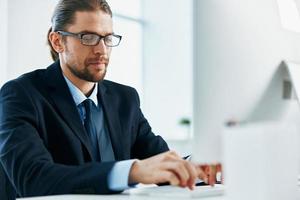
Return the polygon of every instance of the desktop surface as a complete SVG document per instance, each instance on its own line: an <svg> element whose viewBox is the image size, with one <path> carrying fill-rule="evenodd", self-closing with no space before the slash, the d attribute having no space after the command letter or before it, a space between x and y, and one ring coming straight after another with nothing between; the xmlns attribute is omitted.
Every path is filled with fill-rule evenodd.
<svg viewBox="0 0 300 200"><path fill-rule="evenodd" d="M169 200L174 198L167 197L147 196L137 195L119 194L117 195L64 195L50 196L40 197L26 198L22 198L22 200L155 200ZM190 197L182 198L177 198L183 200L188 199L192 199L211 200L225 200L224 196L215 196L215 197L195 198Z"/></svg>
<svg viewBox="0 0 300 200"><path fill-rule="evenodd" d="M130 195L126 190L125 192L120 194L114 195L65 195L47 196L41 197L23 198L18 200L164 200L175 199L177 198L172 198L164 196L158 197L160 196L155 196L135 195ZM212 200L231 200L227 198L226 199L226 194L222 196L215 196L196 198L190 197L182 198L182 197L176 199L178 199L184 200L187 199L191 199ZM298 187L298 199L300 200L300 187Z"/></svg>
<svg viewBox="0 0 300 200"><path fill-rule="evenodd" d="M198 186L192 191L188 191L190 189L171 186L161 186L159 187L151 185L150 186L134 188L126 190L122 193L117 195L61 195L40 197L24 198L26 200L72 200L99 200L97 199L105 200L109 200L114 199L119 200L136 200L153 199L157 200L176 199L184 200L185 199L198 199L205 200L209 198L209 200L223 200L224 186L222 185L216 185L216 187L206 186Z"/></svg>

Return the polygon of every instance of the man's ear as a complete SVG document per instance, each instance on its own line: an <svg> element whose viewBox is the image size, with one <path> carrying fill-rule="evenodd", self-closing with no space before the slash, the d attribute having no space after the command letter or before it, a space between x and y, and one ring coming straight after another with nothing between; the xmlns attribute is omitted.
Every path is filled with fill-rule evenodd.
<svg viewBox="0 0 300 200"><path fill-rule="evenodd" d="M64 46L61 35L60 35L56 32L51 32L49 35L49 40L54 50L58 53L60 53L64 51Z"/></svg>

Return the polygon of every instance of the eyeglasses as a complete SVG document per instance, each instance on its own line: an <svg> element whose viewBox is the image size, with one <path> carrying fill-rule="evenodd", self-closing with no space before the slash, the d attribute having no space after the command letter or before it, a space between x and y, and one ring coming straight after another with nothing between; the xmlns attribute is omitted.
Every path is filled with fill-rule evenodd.
<svg viewBox="0 0 300 200"><path fill-rule="evenodd" d="M122 36L113 34L105 35L107 36L102 36L97 34L91 33L74 33L62 31L57 31L57 33L63 36L71 36L80 39L82 44L88 46L94 46L98 45L101 39L103 39L104 43L107 47L114 47L119 45L122 38Z"/></svg>

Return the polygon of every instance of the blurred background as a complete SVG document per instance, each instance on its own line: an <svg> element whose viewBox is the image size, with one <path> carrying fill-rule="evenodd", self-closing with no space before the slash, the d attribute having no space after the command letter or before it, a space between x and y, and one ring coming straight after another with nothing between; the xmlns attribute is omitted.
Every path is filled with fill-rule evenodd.
<svg viewBox="0 0 300 200"><path fill-rule="evenodd" d="M106 79L129 85L137 89L141 99L141 106L145 116L149 121L154 133L162 136L167 140L171 147L184 155L190 153L190 147L187 142L191 136L190 127L192 104L192 78L193 56L193 0L187 0L115 0L108 0L114 15L114 32L123 36L120 46L113 49ZM48 30L51 25L51 15L58 0L0 0L0 87L8 80L15 78L24 73L40 68L47 68L52 62L46 40Z"/></svg>
<svg viewBox="0 0 300 200"><path fill-rule="evenodd" d="M230 52L228 49L241 49L242 58L250 57L256 49L250 45L253 38L261 39L270 43L269 48L279 37L288 39L281 42L282 51L278 61L285 58L294 58L299 55L300 49L296 42L300 42L300 21L298 5L299 0L263 0L247 1L243 4L237 0L219 1L211 1L193 0L107 0L114 14L114 32L123 36L120 46L113 49L106 79L132 86L140 93L142 111L152 127L155 134L159 134L166 139L171 148L179 152L183 156L191 153L191 147L190 142L193 137L192 131L193 115L193 71L205 62L206 72L210 71L210 65L216 67L211 72L212 74L218 71L220 65L227 61L226 66L230 69L232 61L239 57L234 51ZM45 68L52 63L46 37L49 28L53 10L58 0L0 0L0 87L7 81L27 72L40 68ZM263 84L258 86L263 91L267 79L272 75L277 66L269 65L261 74L261 66L251 66L249 61L249 68L245 66L244 74L251 73L259 78ZM252 83L253 79L249 80L248 91L242 90L241 94L256 89ZM262 19L260 25L253 23L258 18ZM202 78L208 81L211 77L204 74ZM265 52L261 57L269 56L271 52ZM210 90L203 83L201 89ZM212 54L218 58L218 62L213 59ZM240 38L245 43L240 43L236 38ZM276 17L268 18L271 14ZM240 36L247 33L247 37ZM254 69L256 74L249 70ZM219 73L221 79L223 74ZM205 112L209 112L209 107Z"/></svg>

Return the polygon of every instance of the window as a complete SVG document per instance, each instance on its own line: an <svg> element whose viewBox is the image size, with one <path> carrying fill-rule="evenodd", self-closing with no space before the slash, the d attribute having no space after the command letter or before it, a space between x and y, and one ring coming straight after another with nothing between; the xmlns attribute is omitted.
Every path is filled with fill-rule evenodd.
<svg viewBox="0 0 300 200"><path fill-rule="evenodd" d="M193 19L193 1L171 0L164 1L158 0L108 0L114 14L114 31L123 36L120 46L114 48L111 57L111 62L108 69L107 79L132 86L138 90L141 98L142 109L152 128L154 133L162 135L166 140L184 140L190 137L190 123L192 112L192 76L193 54L193 31L192 27Z"/></svg>
<svg viewBox="0 0 300 200"><path fill-rule="evenodd" d="M167 140L184 140L189 139L191 135L190 124L192 113L192 82L193 60L193 0L143 0L143 16L145 21L144 34L144 75L143 79L144 95L144 105L143 110L146 117L149 121L153 129L154 133L162 135Z"/></svg>
<svg viewBox="0 0 300 200"><path fill-rule="evenodd" d="M138 92L141 97L143 96L143 88L142 84L143 72L143 39L143 22L141 18L141 0L128 0L124 1L116 0L109 0L108 2L112 8L114 20L114 32L121 35L123 37L120 45L112 50L111 59L106 78L113 81L134 87Z"/></svg>

